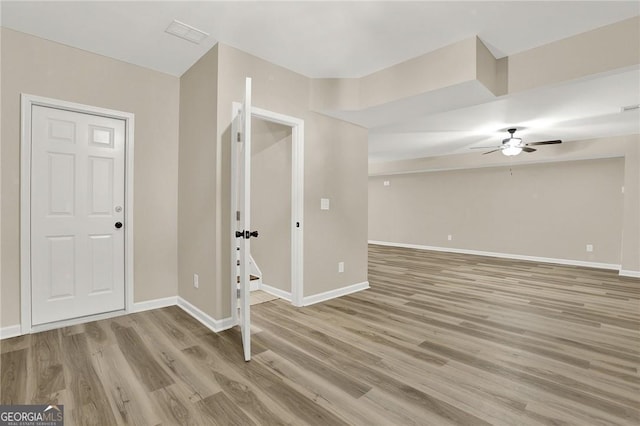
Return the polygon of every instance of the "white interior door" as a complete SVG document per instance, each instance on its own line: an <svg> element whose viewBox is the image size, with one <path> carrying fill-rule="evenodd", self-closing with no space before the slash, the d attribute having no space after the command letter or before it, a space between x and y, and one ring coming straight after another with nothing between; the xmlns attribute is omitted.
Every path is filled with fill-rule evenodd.
<svg viewBox="0 0 640 426"><path fill-rule="evenodd" d="M124 269L125 251L124 219L125 205L125 121L117 119L41 106L33 106L31 128L31 282L32 324L35 325L125 309L125 273Z"/></svg>
<svg viewBox="0 0 640 426"><path fill-rule="evenodd" d="M239 319L245 361L249 361L251 356L250 319L250 250L251 226L250 222L251 200L250 195L251 175L251 79L247 77L246 82L244 101L240 112L239 135L236 139L237 180L237 195L236 236L239 265L238 271L239 279L239 288L237 292L238 297Z"/></svg>

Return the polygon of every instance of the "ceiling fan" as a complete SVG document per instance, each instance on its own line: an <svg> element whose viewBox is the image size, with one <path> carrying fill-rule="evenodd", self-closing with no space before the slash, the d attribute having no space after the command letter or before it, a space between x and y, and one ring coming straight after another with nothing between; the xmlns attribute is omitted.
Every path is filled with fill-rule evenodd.
<svg viewBox="0 0 640 426"><path fill-rule="evenodd" d="M507 156L514 156L524 152L531 153L537 150L529 147L533 146L544 145L559 144L563 142L560 140L555 140L535 142L527 143L523 143L521 138L513 137L517 129L511 128L507 130L511 136L503 140L501 146L493 147L472 147L472 149L484 149L497 148L482 154L489 154L498 151L502 151L503 154Z"/></svg>

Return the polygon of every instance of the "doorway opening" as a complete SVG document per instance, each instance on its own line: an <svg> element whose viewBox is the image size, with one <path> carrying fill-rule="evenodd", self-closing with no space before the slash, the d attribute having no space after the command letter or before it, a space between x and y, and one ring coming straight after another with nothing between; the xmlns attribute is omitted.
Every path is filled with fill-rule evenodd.
<svg viewBox="0 0 640 426"><path fill-rule="evenodd" d="M259 231L260 237L252 240L251 249L252 274L251 289L251 305L271 300L275 297L291 300L292 290L291 267L292 214L291 209L292 127L253 117L251 127L252 132L251 165L251 228Z"/></svg>
<svg viewBox="0 0 640 426"><path fill-rule="evenodd" d="M252 178L250 187L252 228L258 231L260 237L251 240L256 249L250 248L251 276L258 277L257 282L251 285L251 290L261 290L267 293L289 301L295 306L302 306L303 294L303 228L304 154L304 120L255 107L251 107L250 112L251 127L256 126L256 131L250 133L258 138L252 151L250 170L263 178L264 182ZM235 156L232 160L232 186L231 191L232 235L236 235L236 229L239 201L237 197L240 180L235 178L237 158ZM231 309L234 323L238 322L238 298L236 289L239 259L235 256L231 256L233 289L231 293ZM242 103L233 103L232 117L237 117L242 114ZM232 252L237 253L237 240L232 238ZM282 253L270 253L273 247L282 247ZM276 163L280 166L276 174L271 174ZM232 135L238 131L234 118ZM277 185L277 191L272 191L272 185ZM278 271L277 268L285 268L287 271ZM277 203L271 199L277 197Z"/></svg>

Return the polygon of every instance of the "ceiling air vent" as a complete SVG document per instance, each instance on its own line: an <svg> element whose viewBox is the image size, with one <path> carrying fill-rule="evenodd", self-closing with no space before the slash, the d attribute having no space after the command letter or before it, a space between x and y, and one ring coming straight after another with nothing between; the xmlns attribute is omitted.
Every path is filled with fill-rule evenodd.
<svg viewBox="0 0 640 426"><path fill-rule="evenodd" d="M621 113L629 111L636 110L640 109L640 104L634 104L636 105L623 106L620 111Z"/></svg>
<svg viewBox="0 0 640 426"><path fill-rule="evenodd" d="M205 32L184 23L177 20L174 20L167 28L165 31L166 32L173 35L196 44L200 44L209 34Z"/></svg>

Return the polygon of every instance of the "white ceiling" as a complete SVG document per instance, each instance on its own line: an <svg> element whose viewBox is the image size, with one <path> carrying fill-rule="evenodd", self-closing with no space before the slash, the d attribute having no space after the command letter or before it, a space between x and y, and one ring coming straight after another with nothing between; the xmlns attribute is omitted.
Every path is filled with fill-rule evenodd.
<svg viewBox="0 0 640 426"><path fill-rule="evenodd" d="M463 39L478 35L498 58L628 18L638 14L638 2L538 2L444 2L358 1L352 2L190 1L2 1L2 25L17 30L177 76L182 74L218 41L232 46L310 77L359 77ZM175 18L212 35L201 45L193 45L163 32Z"/></svg>
<svg viewBox="0 0 640 426"><path fill-rule="evenodd" d="M310 77L359 77L477 34L497 58L503 57L640 14L640 2L583 1L517 2L371 2L277 2L105 1L3 1L1 5L1 21L3 26L177 76L185 71L218 41L232 46ZM470 145L503 139L494 132L513 125L530 127L530 137L536 139L564 138L568 140L638 131L638 113L613 114L621 106L640 102L638 69L623 74L491 100L477 87L460 87L462 103L450 102L445 110L429 108L428 99L415 99L388 107L387 111L373 110L350 118L371 128L370 159L376 161L434 155L465 151ZM167 34L163 31L175 18L212 34L200 46ZM390 123L388 111L395 111L398 119ZM407 108L417 113L406 115ZM478 105L469 107L471 99Z"/></svg>

